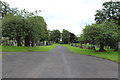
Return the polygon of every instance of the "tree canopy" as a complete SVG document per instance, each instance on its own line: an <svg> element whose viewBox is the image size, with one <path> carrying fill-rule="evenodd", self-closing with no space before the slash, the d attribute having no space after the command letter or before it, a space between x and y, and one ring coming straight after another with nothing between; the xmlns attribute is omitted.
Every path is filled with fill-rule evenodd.
<svg viewBox="0 0 120 80"><path fill-rule="evenodd" d="M105 21L100 24L94 24L86 26L84 30L83 28L83 35L85 36L87 40L95 44L96 43L100 44L100 51L104 51L104 47L105 45L109 45L109 44L117 42L119 38L118 35L118 28L120 28L119 26L117 26L113 20L108 21L107 19L106 21Z"/></svg>
<svg viewBox="0 0 120 80"><path fill-rule="evenodd" d="M3 37L9 37L9 39L13 40L13 39L17 40L17 44L18 46L22 46L21 43L24 39L25 42L25 46L30 46L30 41L32 44L33 47L35 42L37 40L47 40L48 36L47 25L43 17L39 16L37 16L37 13L40 11L30 12L26 11L25 9L20 11L15 8L14 9L9 7L9 4L5 3L7 2L2 2L0 1L2 4L2 15L3 19L2 30Z"/></svg>
<svg viewBox="0 0 120 80"><path fill-rule="evenodd" d="M102 10L97 10L95 16L95 20L97 23L101 23L106 20L111 20L112 19L116 21L119 26L120 26L120 1L114 1L116 2L111 1L103 3L103 7Z"/></svg>
<svg viewBox="0 0 120 80"><path fill-rule="evenodd" d="M69 31L68 31L64 29L63 28L62 35L62 42L66 44L70 41L70 35Z"/></svg>
<svg viewBox="0 0 120 80"><path fill-rule="evenodd" d="M70 32L70 42L72 43L76 43L77 42L76 38L78 38L74 35L75 34Z"/></svg>
<svg viewBox="0 0 120 80"><path fill-rule="evenodd" d="M54 41L56 43L60 42L61 34L59 30L57 29L50 32L50 37L51 41Z"/></svg>
<svg viewBox="0 0 120 80"><path fill-rule="evenodd" d="M108 20L110 22L108 23L109 25L111 20L114 20L115 25L119 26L118 27L116 31L117 32L118 32L116 36L120 36L120 34L118 34L119 32L120 27L119 29L120 23L120 1L116 1L112 2L114 1L111 1L103 3L103 7L102 10L97 10L95 16L95 20L97 24L100 24L105 21ZM116 42L114 41L115 46L116 44L115 48L117 49L115 49L117 52L118 48L118 42L120 41L117 37ZM111 29L111 31L115 32L114 31L114 30ZM112 28L114 27L112 26L111 26ZM110 29L109 27L108 31ZM113 35L112 33L111 35ZM112 46L114 46L113 44Z"/></svg>

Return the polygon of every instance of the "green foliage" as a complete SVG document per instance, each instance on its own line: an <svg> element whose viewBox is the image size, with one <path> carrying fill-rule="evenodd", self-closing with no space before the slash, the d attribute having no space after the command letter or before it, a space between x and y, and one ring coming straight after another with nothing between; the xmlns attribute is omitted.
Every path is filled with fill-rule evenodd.
<svg viewBox="0 0 120 80"><path fill-rule="evenodd" d="M36 40L46 40L47 36L47 29L46 25L47 25L43 18L44 17L38 16L34 16L29 18L28 19L27 23L28 22L26 25L27 31L26 29L26 34L30 37L34 38ZM29 33L28 31L29 29Z"/></svg>
<svg viewBox="0 0 120 80"><path fill-rule="evenodd" d="M82 43L87 42L87 35L86 38L84 34L81 34L79 38L78 36L78 42Z"/></svg>
<svg viewBox="0 0 120 80"><path fill-rule="evenodd" d="M77 42L77 38L74 34L70 32L70 43L76 43Z"/></svg>
<svg viewBox="0 0 120 80"><path fill-rule="evenodd" d="M9 14L5 16L2 22L3 22L2 25L2 35L5 37L9 37L10 39L15 38L16 40L17 36L23 36L24 34L22 26L23 28L23 21L20 15L16 15L14 16L10 14Z"/></svg>
<svg viewBox="0 0 120 80"><path fill-rule="evenodd" d="M70 40L70 34L67 30L63 29L62 34L62 42L67 44Z"/></svg>
<svg viewBox="0 0 120 80"><path fill-rule="evenodd" d="M6 14L7 16L7 14L10 10L9 4L5 2L1 1L0 2L0 12L2 17L4 17Z"/></svg>
<svg viewBox="0 0 120 80"><path fill-rule="evenodd" d="M21 41L25 39L25 46L30 46L30 41L32 42L32 46L34 46L35 40L43 40L43 41L48 39L48 34L49 36L47 29L47 25L43 17L35 15L40 11L30 12L29 12L24 9L20 11L19 12L16 8L14 9L12 8L10 9L8 6L7 11L8 9L9 8L9 10L12 10L12 11L5 13L3 13L4 19L3 17L2 31L3 37L9 37L10 40L14 40L13 39L17 40L18 46L22 46L21 43ZM2 2L6 5L2 5L4 6L3 9L4 10L5 10L4 7L6 8L5 6L9 4ZM5 12L6 12L6 11L2 11ZM15 11L17 12L14 12Z"/></svg>
<svg viewBox="0 0 120 80"><path fill-rule="evenodd" d="M57 44L60 40L61 35L60 31L56 29L56 30L51 31L50 34L50 40L56 42Z"/></svg>
<svg viewBox="0 0 120 80"><path fill-rule="evenodd" d="M117 1L112 2L114 1L111 1L103 3L103 7L102 10L98 10L96 11L97 13L95 15L95 19L96 23L100 24L106 20L110 21L112 19L116 22L113 22L117 24L116 25L120 26L120 1L119 1L115 0ZM118 51L118 41L120 41L120 39L117 38L116 40L114 39L113 38L113 37L116 38L118 36L120 36L120 34L116 33L112 33L114 34L110 34L112 35L112 39L113 39L112 42L112 44L110 44L112 48L113 46L115 49L115 51ZM118 32L119 28L118 29L116 32Z"/></svg>
<svg viewBox="0 0 120 80"><path fill-rule="evenodd" d="M99 26L96 24L91 24L93 25L89 25L84 28L86 29L83 29L83 33L81 37L83 37L84 40L84 36L87 40L88 41L92 42L95 41L100 40L101 42L101 40L97 38L101 38L103 37L99 37L103 35L101 33L105 32L103 30L105 29L103 29ZM104 35L103 36L104 38Z"/></svg>
<svg viewBox="0 0 120 80"><path fill-rule="evenodd" d="M120 26L117 26L113 20L108 21L107 19L106 21L105 21L100 24L94 24L86 26L84 30L83 28L83 34L81 35L85 35L84 36L88 41L100 44L101 45L102 43L102 46L112 44L110 43L114 43L118 41L119 39L118 34L118 30L120 27Z"/></svg>
<svg viewBox="0 0 120 80"><path fill-rule="evenodd" d="M108 2L103 3L103 7L102 10L98 10L96 11L97 13L95 15L95 19L97 23L102 23L103 21L112 19L116 21L120 27L120 12L119 14L120 10L120 1L114 1L116 2L110 1Z"/></svg>
<svg viewBox="0 0 120 80"><path fill-rule="evenodd" d="M8 14L14 14L18 12L17 8L10 8L9 4L3 1L0 1L0 15L3 19L5 15L6 16Z"/></svg>

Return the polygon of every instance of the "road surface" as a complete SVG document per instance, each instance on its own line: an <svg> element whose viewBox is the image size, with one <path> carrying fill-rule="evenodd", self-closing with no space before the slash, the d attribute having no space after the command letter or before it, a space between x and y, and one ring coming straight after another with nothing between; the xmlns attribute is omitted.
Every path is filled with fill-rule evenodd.
<svg viewBox="0 0 120 80"><path fill-rule="evenodd" d="M10 52L4 52L2 53L7 55L2 57L2 70L3 78L117 78L118 76L118 64L114 62L107 60L99 58L83 55L78 54L70 52L68 49L63 46L57 46L56 48L50 51L46 52Z"/></svg>

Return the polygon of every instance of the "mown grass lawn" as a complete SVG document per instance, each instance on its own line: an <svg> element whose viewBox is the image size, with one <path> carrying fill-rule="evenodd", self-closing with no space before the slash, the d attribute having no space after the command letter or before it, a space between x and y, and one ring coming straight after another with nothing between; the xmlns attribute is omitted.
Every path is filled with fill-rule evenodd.
<svg viewBox="0 0 120 80"><path fill-rule="evenodd" d="M2 47L2 49L1 48L0 50L0 51L5 52L30 52L28 51L34 52L38 52L49 51L55 48L55 47L59 45L60 44L52 44L54 45L46 46L42 46L30 47L32 48L23 46L0 46L0 48Z"/></svg>
<svg viewBox="0 0 120 80"><path fill-rule="evenodd" d="M2 51L2 46L0 46L0 51Z"/></svg>
<svg viewBox="0 0 120 80"><path fill-rule="evenodd" d="M120 60L118 58L120 55L119 53L118 55L118 52L113 51L115 50L110 49L106 49L106 52L94 52L94 50L84 49L79 48L68 45L65 44L64 46L70 50L70 51L75 53L87 55L94 56L107 59L117 62L119 62L120 64Z"/></svg>

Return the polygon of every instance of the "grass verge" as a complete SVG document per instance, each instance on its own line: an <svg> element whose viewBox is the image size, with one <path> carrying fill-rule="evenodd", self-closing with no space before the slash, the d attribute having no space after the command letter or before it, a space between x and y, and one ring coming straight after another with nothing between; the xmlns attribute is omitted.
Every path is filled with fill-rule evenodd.
<svg viewBox="0 0 120 80"><path fill-rule="evenodd" d="M1 48L0 51L5 52L30 52L28 51L34 52L38 52L49 51L53 49L60 44L52 44L54 45L46 46L39 46L33 47L29 48L31 47L18 46L2 46L2 50ZM0 45L0 47L1 47L1 46Z"/></svg>
<svg viewBox="0 0 120 80"><path fill-rule="evenodd" d="M64 46L70 50L70 51L75 53L87 55L92 56L94 56L106 59L114 61L120 63L120 59L119 61L118 56L120 56L120 54L118 54L118 52L113 51L115 50L107 49L106 52L95 52L92 50L87 49L83 49L75 47L68 45L64 44L66 45L62 45Z"/></svg>

